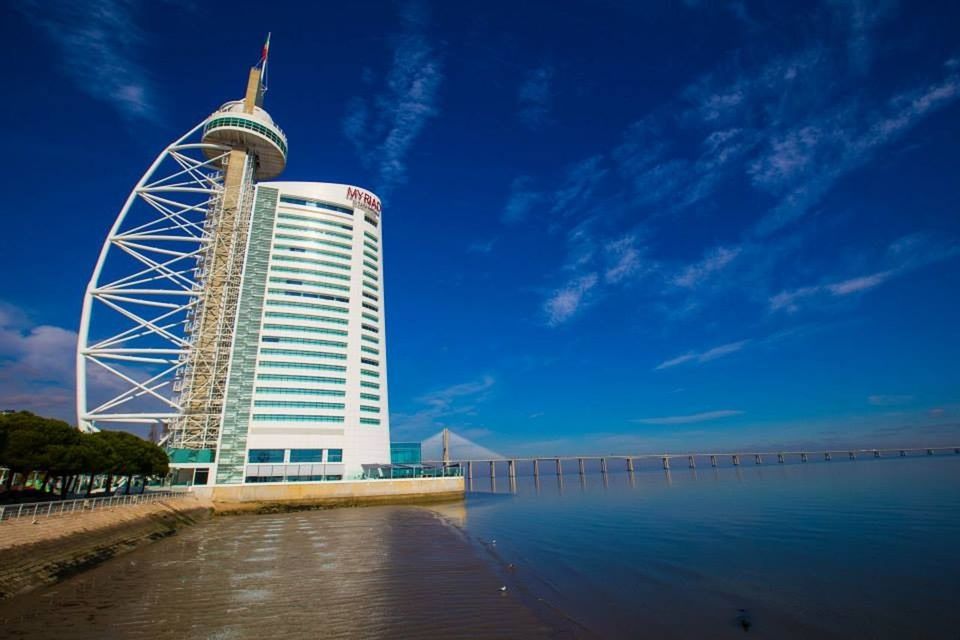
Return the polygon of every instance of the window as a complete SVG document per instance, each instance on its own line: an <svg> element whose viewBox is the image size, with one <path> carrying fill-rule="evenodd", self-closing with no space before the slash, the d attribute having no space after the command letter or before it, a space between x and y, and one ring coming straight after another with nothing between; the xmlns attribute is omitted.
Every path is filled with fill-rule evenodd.
<svg viewBox="0 0 960 640"><path fill-rule="evenodd" d="M290 463L297 463L322 462L323 453L323 449L291 449L290 456Z"/></svg>
<svg viewBox="0 0 960 640"><path fill-rule="evenodd" d="M363 273L364 276L370 278L374 281L377 282L379 281L379 277L374 273L364 270Z"/></svg>
<svg viewBox="0 0 960 640"><path fill-rule="evenodd" d="M276 233L274 237L279 240L289 240L311 245L345 249L350 249L350 245L342 243L305 237L301 235L297 235L281 233ZM327 255L349 259L350 255L336 252L331 252Z"/></svg>
<svg viewBox="0 0 960 640"><path fill-rule="evenodd" d="M349 256L342 253L317 249L311 249L297 246L287 245L281 245L274 245L274 249L281 251L288 251L310 255L319 255L344 259L349 261ZM298 237L291 237L290 239L301 241Z"/></svg>
<svg viewBox="0 0 960 640"><path fill-rule="evenodd" d="M290 387L265 387L257 386L254 391L259 394L294 395L322 396L337 397L345 397L345 391L341 390L319 389L300 388ZM373 399L380 399L378 397Z"/></svg>
<svg viewBox="0 0 960 640"><path fill-rule="evenodd" d="M273 142L286 157L287 153L287 146L283 137L271 128L247 118L225 116L210 120L204 127L204 134L216 128L223 127L230 127L250 130L261 134Z"/></svg>
<svg viewBox="0 0 960 640"><path fill-rule="evenodd" d="M300 225L294 224L278 223L275 228L280 229L294 231L302 231L317 234L322 236L352 240L352 235L336 231L332 231L309 226Z"/></svg>
<svg viewBox="0 0 960 640"><path fill-rule="evenodd" d="M362 412L373 413L379 413L380 411L379 407L375 406L365 405L361 405L360 409Z"/></svg>
<svg viewBox="0 0 960 640"><path fill-rule="evenodd" d="M327 462L342 462L342 449L329 449L327 452Z"/></svg>
<svg viewBox="0 0 960 640"><path fill-rule="evenodd" d="M321 321L344 325L349 324L346 319L323 316L283 312L271 312L269 311L265 313L265 318L286 319L294 319L312 321ZM290 306L299 306L304 303L299 304ZM268 306L271 301L267 301Z"/></svg>
<svg viewBox="0 0 960 640"><path fill-rule="evenodd" d="M361 393L360 395L361 399L374 401L378 401L380 400L380 396L376 394L365 393Z"/></svg>
<svg viewBox="0 0 960 640"><path fill-rule="evenodd" d="M361 381L361 386L366 388L379 389L380 387L379 383L367 381Z"/></svg>
<svg viewBox="0 0 960 640"><path fill-rule="evenodd" d="M310 222L314 224L327 226L333 228L339 228L352 231L353 229L352 225L338 221L336 222L311 216L301 215L291 213L284 211L278 213L277 218L281 220L296 220Z"/></svg>
<svg viewBox="0 0 960 640"><path fill-rule="evenodd" d="M378 307L375 304L364 301L363 300L362 305L363 307L371 310L375 312L379 311ZM376 315L372 317L376 318Z"/></svg>
<svg viewBox="0 0 960 640"><path fill-rule="evenodd" d="M378 372L369 370L361 369L361 374L365 376L379 378L379 374Z"/></svg>
<svg viewBox="0 0 960 640"><path fill-rule="evenodd" d="M366 324L362 324L362 328L368 331L374 332L375 333L379 333L379 329L377 327L370 325Z"/></svg>
<svg viewBox="0 0 960 640"><path fill-rule="evenodd" d="M318 209L322 209L344 214L349 215L353 215L353 210L349 208L329 203L311 199L283 195L279 198L281 203L290 204Z"/></svg>
<svg viewBox="0 0 960 640"><path fill-rule="evenodd" d="M377 315L369 313L363 312L362 315L364 318L373 322L379 322L379 318Z"/></svg>
<svg viewBox="0 0 960 640"><path fill-rule="evenodd" d="M280 482L284 481L282 476L248 476L244 479L246 483L257 483Z"/></svg>
<svg viewBox="0 0 960 640"><path fill-rule="evenodd" d="M349 292L349 287L343 285L323 282L314 280L296 280L284 278L272 277L268 281L274 284L282 284L304 286L314 288L320 288L329 289L337 291Z"/></svg>
<svg viewBox="0 0 960 640"><path fill-rule="evenodd" d="M309 482L324 481L326 476L320 475L290 475L285 479L289 482Z"/></svg>
<svg viewBox="0 0 960 640"><path fill-rule="evenodd" d="M363 296L367 298L371 299L375 301L379 301L379 297L373 293L367 291L363 291ZM369 286L365 283L364 284L365 286Z"/></svg>
<svg viewBox="0 0 960 640"><path fill-rule="evenodd" d="M345 264L297 256L292 256L284 254L273 254L273 261L300 263L304 264L319 265L349 271L351 268L349 264ZM284 247L274 246L274 249L280 250ZM288 247L287 250L293 251L296 248ZM274 269L280 269L275 264Z"/></svg>
<svg viewBox="0 0 960 640"><path fill-rule="evenodd" d="M345 348L347 343L340 341L317 339L295 337L277 336L264 336L260 339L266 343L302 344Z"/></svg>
<svg viewBox="0 0 960 640"><path fill-rule="evenodd" d="M365 221L375 227L377 227L378 223L376 218L373 216L369 214L365 214L364 219L365 217Z"/></svg>
<svg viewBox="0 0 960 640"><path fill-rule="evenodd" d="M271 267L271 273L289 273L302 274L320 277L349 281L350 277L349 275L311 269L300 268L274 264ZM339 267L342 265L335 265Z"/></svg>
<svg viewBox="0 0 960 640"><path fill-rule="evenodd" d="M269 330L296 331L301 332L323 334L327 335L346 336L348 331L338 329L334 329L293 325L269 323L265 323L262 329ZM313 319L311 316L307 319Z"/></svg>
<svg viewBox="0 0 960 640"><path fill-rule="evenodd" d="M263 373L256 376L256 380L279 382L300 382L315 383L338 384L345 384L345 378L330 377L324 376L298 375L270 374Z"/></svg>
<svg viewBox="0 0 960 640"><path fill-rule="evenodd" d="M375 366L379 366L379 362L376 360L369 358L363 357L361 360L362 363L369 365Z"/></svg>
<svg viewBox="0 0 960 640"><path fill-rule="evenodd" d="M328 423L340 423L344 422L343 416L309 415L281 414L262 414L254 413L252 417L255 422L305 422Z"/></svg>
<svg viewBox="0 0 960 640"><path fill-rule="evenodd" d="M360 420L360 424L373 425L380 425L380 419L362 417Z"/></svg>
<svg viewBox="0 0 960 640"><path fill-rule="evenodd" d="M284 463L284 449L250 449L248 453L248 461L251 463Z"/></svg>
<svg viewBox="0 0 960 640"><path fill-rule="evenodd" d="M374 243L378 242L377 241L377 237L373 234L368 231L364 230L363 233L364 236Z"/></svg>
<svg viewBox="0 0 960 640"><path fill-rule="evenodd" d="M364 255L374 261L378 261L378 257L377 253L368 250L364 250Z"/></svg>
<svg viewBox="0 0 960 640"><path fill-rule="evenodd" d="M365 267L374 271L377 271L378 267L374 264L364 259L363 263Z"/></svg>
<svg viewBox="0 0 960 640"><path fill-rule="evenodd" d="M316 309L345 314L349 312L346 308L335 307L327 305L294 301L278 300L266 300L266 306L285 306L303 308Z"/></svg>
<svg viewBox="0 0 960 640"><path fill-rule="evenodd" d="M272 288L268 288L267 294L295 297L300 297L340 302L345 303L349 303L349 298L344 296L322 293L317 293L295 290Z"/></svg>
<svg viewBox="0 0 960 640"><path fill-rule="evenodd" d="M334 365L315 363L309 363L282 361L260 361L260 366L275 368L309 369L311 370L330 371L345 372L347 367L340 365Z"/></svg>
<svg viewBox="0 0 960 640"><path fill-rule="evenodd" d="M298 401L262 400L255 400L254 405L255 408L292 408L315 409L332 409L343 410L345 405L342 403L318 402Z"/></svg>
<svg viewBox="0 0 960 640"><path fill-rule="evenodd" d="M362 345L360 349L364 352L370 353L375 355L379 355L379 350L375 348L364 345Z"/></svg>
<svg viewBox="0 0 960 640"><path fill-rule="evenodd" d="M346 354L340 353L312 351L293 349L261 348L261 354L271 355L289 356L311 358L321 358L344 360L346 359Z"/></svg>
<svg viewBox="0 0 960 640"><path fill-rule="evenodd" d="M361 335L362 340L376 344L379 344L379 339L375 336Z"/></svg>

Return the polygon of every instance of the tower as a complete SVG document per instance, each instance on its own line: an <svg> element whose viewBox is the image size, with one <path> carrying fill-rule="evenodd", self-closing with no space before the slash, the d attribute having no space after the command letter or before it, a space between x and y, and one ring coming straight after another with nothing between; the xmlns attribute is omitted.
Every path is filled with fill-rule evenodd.
<svg viewBox="0 0 960 640"><path fill-rule="evenodd" d="M389 462L379 198L350 184L262 182L279 176L287 162L287 138L263 107L269 38L259 63L250 70L244 99L228 102L164 150L130 194L102 248L84 300L77 354L78 418L82 427L144 423L163 430L177 480L196 483L293 482L329 481L360 476L364 464Z"/></svg>

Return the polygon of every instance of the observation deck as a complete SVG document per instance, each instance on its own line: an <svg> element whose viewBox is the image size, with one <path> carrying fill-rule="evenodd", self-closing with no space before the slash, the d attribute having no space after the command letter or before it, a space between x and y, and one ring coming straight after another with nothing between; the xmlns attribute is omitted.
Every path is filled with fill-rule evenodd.
<svg viewBox="0 0 960 640"><path fill-rule="evenodd" d="M245 113L243 99L226 103L208 118L203 128L202 142L245 149L256 156L257 162L255 176L257 180L267 180L278 176L285 168L288 148L285 134L273 121L270 115L259 106L254 107L254 113ZM205 149L206 156L211 159L218 151Z"/></svg>

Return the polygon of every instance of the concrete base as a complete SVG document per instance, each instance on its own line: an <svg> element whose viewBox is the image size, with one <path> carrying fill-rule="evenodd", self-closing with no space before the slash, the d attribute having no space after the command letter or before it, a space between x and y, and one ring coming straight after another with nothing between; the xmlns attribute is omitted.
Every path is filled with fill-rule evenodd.
<svg viewBox="0 0 960 640"><path fill-rule="evenodd" d="M335 481L307 483L275 483L232 485L195 486L191 489L200 499L211 502L215 513L255 512L269 512L302 509L383 504L403 504L461 500L465 493L465 484L462 476L441 478L423 478L380 480Z"/></svg>

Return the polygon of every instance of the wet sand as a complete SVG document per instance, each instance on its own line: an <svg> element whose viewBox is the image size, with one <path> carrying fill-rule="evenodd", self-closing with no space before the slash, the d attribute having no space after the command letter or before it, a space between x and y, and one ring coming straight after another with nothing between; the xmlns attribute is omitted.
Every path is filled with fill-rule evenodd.
<svg viewBox="0 0 960 640"><path fill-rule="evenodd" d="M222 640L276 638L399 638L436 636L446 638L511 638L572 637L524 603L516 589L500 590L510 580L451 524L464 514L463 504L445 506L445 518L431 510L415 507L376 507L215 518L48 588L0 604L0 636L39 638L205 638Z"/></svg>

